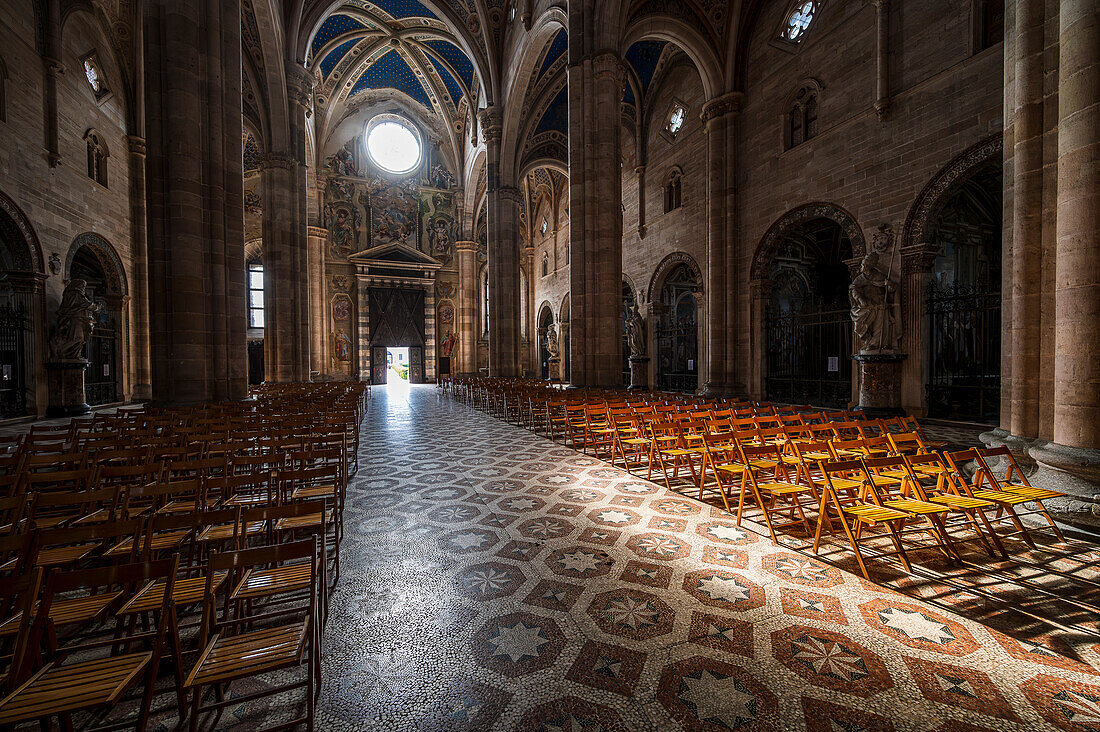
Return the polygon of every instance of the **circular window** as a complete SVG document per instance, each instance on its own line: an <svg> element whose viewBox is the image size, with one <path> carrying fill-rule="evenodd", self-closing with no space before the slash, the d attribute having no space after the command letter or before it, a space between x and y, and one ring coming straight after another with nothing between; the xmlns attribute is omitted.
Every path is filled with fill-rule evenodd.
<svg viewBox="0 0 1100 732"><path fill-rule="evenodd" d="M379 169L392 174L405 174L415 169L421 161L421 144L415 129L400 117L385 115L373 119L368 125L366 132L366 149L371 160Z"/></svg>

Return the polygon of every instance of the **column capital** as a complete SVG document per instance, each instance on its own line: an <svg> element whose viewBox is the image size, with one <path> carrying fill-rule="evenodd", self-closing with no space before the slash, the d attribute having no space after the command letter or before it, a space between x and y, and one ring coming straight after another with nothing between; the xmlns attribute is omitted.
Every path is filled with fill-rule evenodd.
<svg viewBox="0 0 1100 732"><path fill-rule="evenodd" d="M261 170L283 169L292 170L299 164L290 154L275 152L270 152L263 155L261 159Z"/></svg>
<svg viewBox="0 0 1100 732"><path fill-rule="evenodd" d="M146 156L147 147L145 138L138 136L132 135L127 137L128 148L131 155L139 156L143 158Z"/></svg>
<svg viewBox="0 0 1100 732"><path fill-rule="evenodd" d="M500 186L495 191L496 195L502 200L518 205L522 200L522 194L519 188L512 186Z"/></svg>
<svg viewBox="0 0 1100 732"><path fill-rule="evenodd" d="M287 62L286 67L286 79L288 95L292 102L302 107L308 111L310 106L310 98L312 94L315 80L312 74L301 65L293 62Z"/></svg>
<svg viewBox="0 0 1100 732"><path fill-rule="evenodd" d="M463 252L468 252L472 253L477 251L478 245L476 241L470 241L456 241L455 246L456 252L462 253Z"/></svg>
<svg viewBox="0 0 1100 732"><path fill-rule="evenodd" d="M482 128L483 134L487 141L491 140L500 141L502 130L503 114L501 109L494 105L485 108L478 113L479 122Z"/></svg>
<svg viewBox="0 0 1100 732"><path fill-rule="evenodd" d="M30 272L19 272L9 271L0 277L0 281L4 282L10 286L14 292L26 294L38 294L44 291L45 280L49 277L45 274Z"/></svg>
<svg viewBox="0 0 1100 732"><path fill-rule="evenodd" d="M704 124L712 120L732 114L737 115L741 112L744 96L743 92L733 91L716 97L704 103L700 113L700 117Z"/></svg>
<svg viewBox="0 0 1100 732"><path fill-rule="evenodd" d="M594 53L590 56L595 80L609 79L621 85L627 80L623 63L618 53L612 50L606 49Z"/></svg>
<svg viewBox="0 0 1100 732"><path fill-rule="evenodd" d="M930 273L935 260L941 249L940 245L924 242L901 247L902 265L903 274Z"/></svg>

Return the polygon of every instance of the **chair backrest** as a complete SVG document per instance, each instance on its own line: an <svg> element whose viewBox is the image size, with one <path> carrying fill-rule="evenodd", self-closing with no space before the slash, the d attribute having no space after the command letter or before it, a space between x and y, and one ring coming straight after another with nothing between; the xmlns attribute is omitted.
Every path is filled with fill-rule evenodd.
<svg viewBox="0 0 1100 732"><path fill-rule="evenodd" d="M52 525L62 519L75 519L99 509L106 509L108 513L107 521L116 519L120 501L121 490L117 486L75 493L61 492L42 492L31 494L28 516L31 520L43 525Z"/></svg>
<svg viewBox="0 0 1100 732"><path fill-rule="evenodd" d="M0 611L4 618L18 618L13 642L10 648L0 646L0 695L7 695L18 687L33 668L32 659L28 657L28 648L37 648L30 645L30 629L35 616L34 605L40 593L43 575L42 568L33 568L28 571L11 577L0 583Z"/></svg>
<svg viewBox="0 0 1100 732"><path fill-rule="evenodd" d="M886 435L893 451L898 454L916 454L927 453L928 451L924 441L918 433L914 432L907 432L905 433L890 433Z"/></svg>

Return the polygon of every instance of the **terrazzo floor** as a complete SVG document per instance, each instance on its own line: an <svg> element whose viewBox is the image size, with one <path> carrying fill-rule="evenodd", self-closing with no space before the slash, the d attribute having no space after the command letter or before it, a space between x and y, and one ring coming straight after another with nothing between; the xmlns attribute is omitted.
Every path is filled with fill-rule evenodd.
<svg viewBox="0 0 1100 732"><path fill-rule="evenodd" d="M324 681L317 729L328 730L1039 730L1100 731L1100 640L1095 613L1079 609L1068 613L1063 634L1011 620L990 582L990 597L973 597L935 579L887 578L897 593L787 547L778 547L721 511L455 402L431 386L376 388L363 428L359 473L348 490L341 572L324 638ZM1087 545L1046 560L1095 582L1100 554ZM1072 583L1070 591L1092 601L1092 585ZM1017 637L991 630L997 622Z"/></svg>

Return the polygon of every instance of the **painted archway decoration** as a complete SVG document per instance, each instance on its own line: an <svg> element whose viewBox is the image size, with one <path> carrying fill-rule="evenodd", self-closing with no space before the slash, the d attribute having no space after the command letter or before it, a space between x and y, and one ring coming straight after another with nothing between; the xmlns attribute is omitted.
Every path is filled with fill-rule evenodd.
<svg viewBox="0 0 1100 732"><path fill-rule="evenodd" d="M679 264L686 264L694 276L698 284L698 291L702 293L704 280L699 265L691 255L685 252L677 251L666 256L659 264L650 280L646 294L646 302L654 302L654 296L660 289L669 273Z"/></svg>
<svg viewBox="0 0 1100 732"><path fill-rule="evenodd" d="M902 241L903 246L923 243L927 240L929 223L934 217L935 210L957 186L961 185L977 168L993 159L1001 160L1003 152L1003 137L998 134L976 144L957 156L934 176L919 194L908 214L905 222Z"/></svg>
<svg viewBox="0 0 1100 732"><path fill-rule="evenodd" d="M750 280L762 280L767 278L767 270L777 251L780 244L790 232L807 221L823 218L836 222L851 242L853 257L862 258L866 251L865 239L861 228L853 216L846 210L834 204L823 202L814 202L792 209L773 223L762 239L753 260Z"/></svg>

